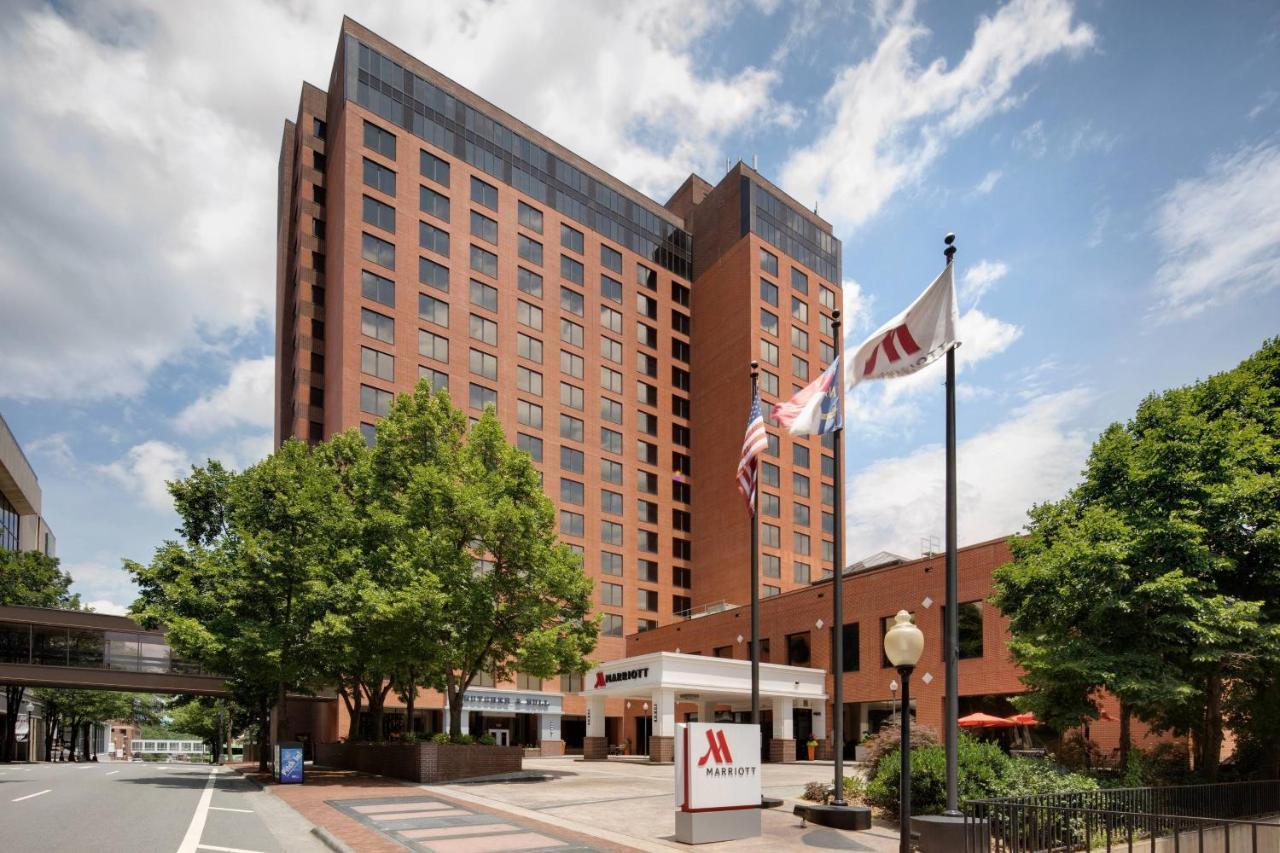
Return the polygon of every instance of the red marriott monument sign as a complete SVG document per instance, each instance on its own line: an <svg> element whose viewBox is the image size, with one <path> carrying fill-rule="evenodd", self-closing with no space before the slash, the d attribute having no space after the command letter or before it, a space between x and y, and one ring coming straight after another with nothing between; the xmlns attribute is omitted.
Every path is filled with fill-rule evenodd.
<svg viewBox="0 0 1280 853"><path fill-rule="evenodd" d="M759 812L761 800L760 728L746 724L707 723L687 723L676 726L676 747L675 802L677 809L677 840L695 843L759 834ZM689 829L691 837L681 837L682 826ZM728 833L725 837L708 837L707 830L718 836ZM703 820L699 826L698 816L713 820Z"/></svg>

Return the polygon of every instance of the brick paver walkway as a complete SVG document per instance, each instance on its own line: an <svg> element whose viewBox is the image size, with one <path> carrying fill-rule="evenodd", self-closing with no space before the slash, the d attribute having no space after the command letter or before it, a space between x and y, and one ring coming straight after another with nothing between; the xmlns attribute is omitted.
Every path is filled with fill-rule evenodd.
<svg viewBox="0 0 1280 853"><path fill-rule="evenodd" d="M349 772L309 768L303 785L277 785L268 777L257 773L254 765L241 765L236 769L264 784L270 791L316 826L322 827L361 853L402 853L406 850L439 853L481 853L485 851L574 851L622 851L631 849L504 812L499 808L480 807L407 782Z"/></svg>

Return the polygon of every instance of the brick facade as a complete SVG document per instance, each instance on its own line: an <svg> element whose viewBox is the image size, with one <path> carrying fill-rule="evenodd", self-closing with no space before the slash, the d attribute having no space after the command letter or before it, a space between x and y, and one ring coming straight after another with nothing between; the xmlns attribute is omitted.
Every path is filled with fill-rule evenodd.
<svg viewBox="0 0 1280 853"><path fill-rule="evenodd" d="M522 768L523 748L479 745L421 743L417 744L325 743L316 745L316 762L325 766L393 777L416 782L431 783L518 771Z"/></svg>

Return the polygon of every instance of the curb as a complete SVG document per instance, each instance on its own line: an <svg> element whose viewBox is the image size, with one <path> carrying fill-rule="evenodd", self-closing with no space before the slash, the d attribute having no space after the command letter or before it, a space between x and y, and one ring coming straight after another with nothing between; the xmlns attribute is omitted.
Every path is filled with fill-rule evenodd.
<svg viewBox="0 0 1280 853"><path fill-rule="evenodd" d="M334 835L328 830L322 827L317 826L313 826L310 832L324 844L336 853L356 853L353 849Z"/></svg>

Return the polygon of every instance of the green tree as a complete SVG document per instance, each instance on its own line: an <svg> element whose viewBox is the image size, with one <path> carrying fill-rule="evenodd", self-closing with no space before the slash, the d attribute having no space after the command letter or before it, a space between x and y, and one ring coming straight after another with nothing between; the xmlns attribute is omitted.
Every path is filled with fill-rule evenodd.
<svg viewBox="0 0 1280 853"><path fill-rule="evenodd" d="M1011 620L1014 658L1027 669L1028 703L1050 716L1050 697L1070 712L1091 716L1092 693L1101 686L1121 698L1123 708L1159 728L1194 736L1196 768L1210 779L1216 778L1225 717L1232 715L1241 725L1264 724L1269 715L1253 713L1280 661L1280 339L1274 339L1234 370L1144 399L1129 424L1109 426L1092 449L1081 484L1061 501L1032 509L1027 539L1013 542L1014 562L997 572L994 601Z"/></svg>
<svg viewBox="0 0 1280 853"><path fill-rule="evenodd" d="M72 609L80 609L79 595L70 593L71 576L61 569L58 559L36 551L11 551L0 548L0 605ZM0 762L12 762L16 747L16 725L18 716L27 689L20 685L6 685L4 729L0 734Z"/></svg>

